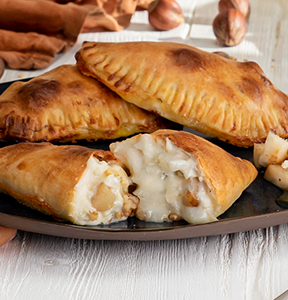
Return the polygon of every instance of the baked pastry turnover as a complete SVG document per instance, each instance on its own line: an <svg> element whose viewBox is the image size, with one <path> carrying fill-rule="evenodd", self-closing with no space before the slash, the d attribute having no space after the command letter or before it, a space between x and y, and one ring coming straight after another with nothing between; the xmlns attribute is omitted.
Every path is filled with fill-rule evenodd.
<svg viewBox="0 0 288 300"><path fill-rule="evenodd" d="M140 201L135 213L136 217L142 220L155 222L172 221L183 219L190 223L196 224L216 221L218 216L229 208L256 177L258 173L253 164L248 161L233 156L219 147L204 139L189 132L169 130L159 130L151 134L140 134L122 141L110 144L110 149L116 157L122 161L130 171L132 180L136 187L134 193Z"/></svg>
<svg viewBox="0 0 288 300"><path fill-rule="evenodd" d="M16 81L0 95L0 140L33 141L71 141L83 139L93 140L104 139L111 139L128 136L140 132L151 132L157 129L172 126L167 121L156 115L124 101L120 97L98 81L83 75L78 69L76 65L63 65L44 74L34 78L27 82Z"/></svg>
<svg viewBox="0 0 288 300"><path fill-rule="evenodd" d="M134 210L138 203L138 199L127 192L130 184L130 180L119 161L113 155L110 151L96 150L75 145L57 146L50 143L20 143L0 148L0 191L13 197L25 205L49 215L66 220L79 225L91 225L106 224L126 219Z"/></svg>
<svg viewBox="0 0 288 300"><path fill-rule="evenodd" d="M214 54L202 51L188 45L175 43L155 42L109 43L93 42L85 42L76 56L78 66L84 74L95 77L127 101L147 110L156 112L161 116L205 134L216 137L237 146L248 147L265 140L270 130L284 138L288 138L288 102L287 95L277 89L264 74L261 68L255 62L239 62Z"/></svg>

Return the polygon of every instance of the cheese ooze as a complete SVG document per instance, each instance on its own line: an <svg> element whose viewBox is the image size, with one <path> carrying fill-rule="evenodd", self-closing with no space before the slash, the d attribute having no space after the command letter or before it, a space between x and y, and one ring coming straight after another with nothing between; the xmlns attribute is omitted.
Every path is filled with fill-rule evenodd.
<svg viewBox="0 0 288 300"><path fill-rule="evenodd" d="M121 215L124 202L124 190L128 189L129 183L129 178L122 168L118 164L109 165L104 161L99 161L92 156L88 159L86 168L76 186L75 187L75 200L72 204L74 207L73 212L70 216L74 223L81 225L90 225L107 224L116 221L127 219ZM104 183L105 189L112 193L113 197L113 203L110 204L107 210L101 211L93 206L93 197L97 196L97 191ZM99 201L102 201L102 206L106 207L105 197Z"/></svg>
<svg viewBox="0 0 288 300"><path fill-rule="evenodd" d="M138 188L133 192L140 200L136 214L141 219L146 221L157 222L169 221L173 220L175 216L183 219L190 223L196 224L209 222L218 220L215 216L212 201L212 195L203 179L203 175L201 171L198 167L194 158L175 145L167 138L165 140L155 139L148 134L141 134L138 139L128 139L119 143L115 143L111 145L111 150L117 158L121 160L129 169L131 173L131 178Z"/></svg>

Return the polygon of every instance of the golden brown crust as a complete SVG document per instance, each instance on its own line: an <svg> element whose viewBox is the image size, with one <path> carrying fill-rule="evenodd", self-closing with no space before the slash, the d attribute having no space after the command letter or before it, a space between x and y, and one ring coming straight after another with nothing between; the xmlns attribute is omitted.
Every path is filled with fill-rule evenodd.
<svg viewBox="0 0 288 300"><path fill-rule="evenodd" d="M98 81L83 75L75 65L64 65L35 78L26 83L20 81L13 84L0 96L0 140L35 141L70 141L82 139L94 140L101 139L112 139L129 135L140 132L152 132L157 129L172 126L167 121L132 104L123 101L120 97Z"/></svg>
<svg viewBox="0 0 288 300"><path fill-rule="evenodd" d="M28 195L17 192L16 192L10 187L5 184L1 183L0 184L0 191L12 197L22 204L23 204L33 209L40 211L45 214L50 215L54 217L58 217L54 210L52 206L47 203L46 201L40 200L38 196L32 195Z"/></svg>
<svg viewBox="0 0 288 300"><path fill-rule="evenodd" d="M75 192L74 187L78 182L86 168L87 161L92 155L100 161L104 161L109 164L120 163L110 151L97 150L75 145L58 146L48 143L21 143L13 145L4 147L0 149L0 191L8 194L27 206L56 217L62 217L72 221L69 212L73 211L74 195Z"/></svg>
<svg viewBox="0 0 288 300"><path fill-rule="evenodd" d="M208 53L184 44L157 42L109 43L86 42L76 56L80 68L83 73L97 78L127 101L150 111L154 111L166 118L208 135L215 136L222 140L238 146L249 147L266 139L268 132L272 130L278 135L284 138L288 138L288 97L276 88L264 74L261 68L255 62L239 62L222 57L216 54Z"/></svg>
<svg viewBox="0 0 288 300"><path fill-rule="evenodd" d="M216 145L196 135L184 131L164 130L159 130L151 134L153 136L157 139L168 139L179 148L195 158L198 164L205 175L204 179L210 189L215 196L214 208L218 210L217 216L221 214L228 209L241 194L255 179L258 173L253 164L248 161L232 155Z"/></svg>

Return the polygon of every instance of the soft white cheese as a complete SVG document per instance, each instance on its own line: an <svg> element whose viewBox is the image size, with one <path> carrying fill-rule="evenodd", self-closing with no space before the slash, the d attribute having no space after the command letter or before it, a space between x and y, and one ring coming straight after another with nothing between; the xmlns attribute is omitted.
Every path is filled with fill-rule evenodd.
<svg viewBox="0 0 288 300"><path fill-rule="evenodd" d="M111 151L130 169L132 181L137 185L137 189L133 192L140 200L137 212L141 217L147 221L157 222L170 221L169 215L173 214L183 218L190 223L203 223L217 220L213 212L213 207L211 197L207 191L208 189L203 179L203 175L197 165L195 159L177 147L168 139L155 141L153 137L148 134L143 134L137 139L128 139L122 142L112 144ZM197 201L197 206L187 206L187 200L185 203L185 196L187 192L192 194Z"/></svg>
<svg viewBox="0 0 288 300"><path fill-rule="evenodd" d="M119 220L116 216L117 213L122 211L124 200L123 201L121 181L126 180L115 174L119 173L123 176L124 172L120 173L119 167L116 165L112 167L108 165L105 161L99 161L95 158L92 155L87 162L87 166L75 188L75 194L74 209L71 215L75 223L82 225L90 225L107 224ZM92 198L97 192L97 187L99 187L101 183L104 183L111 191L115 196L115 200L113 206L109 209L105 211L97 211L95 207L92 204ZM91 212L97 215L97 219L90 219ZM109 169L113 169L115 171L109 172ZM128 178L127 180L127 186L128 184Z"/></svg>
<svg viewBox="0 0 288 300"><path fill-rule="evenodd" d="M284 160L281 165L283 169L288 169L288 160Z"/></svg>

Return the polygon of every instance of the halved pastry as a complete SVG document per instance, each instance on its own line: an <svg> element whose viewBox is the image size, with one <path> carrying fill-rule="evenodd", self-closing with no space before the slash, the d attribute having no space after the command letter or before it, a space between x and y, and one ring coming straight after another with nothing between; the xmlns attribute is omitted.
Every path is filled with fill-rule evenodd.
<svg viewBox="0 0 288 300"><path fill-rule="evenodd" d="M189 132L169 130L159 130L151 134L140 134L124 141L110 144L110 148L114 155L124 163L131 173L131 178L136 188L133 193L138 197L140 201L135 213L136 217L142 220L157 222L183 220L195 224L216 221L218 216L228 209L257 176L257 171L251 162L233 156L219 147L204 139Z"/></svg>
<svg viewBox="0 0 288 300"><path fill-rule="evenodd" d="M166 128L169 122L156 115L124 101L120 97L98 81L82 74L75 65L64 65L54 69L27 82L15 81L0 97L0 140L6 140L10 139L18 141L70 141L84 139L92 140L105 139L111 139L128 136L140 132L151 132L161 128Z"/></svg>
<svg viewBox="0 0 288 300"><path fill-rule="evenodd" d="M8 194L27 206L52 216L70 221L79 225L91 225L106 224L117 221L124 220L134 212L139 200L128 192L130 180L120 163L110 151L96 150L75 145L57 146L50 143L20 143L0 148L0 192Z"/></svg>
<svg viewBox="0 0 288 300"><path fill-rule="evenodd" d="M274 86L264 74L261 68L255 62L238 62L216 54L205 52L185 44L158 42L107 43L95 42L85 42L76 56L78 66L84 74L95 77L127 101L147 110L156 112L163 117L191 128L199 132L209 135L238 146L249 147L264 141L271 129L281 137L288 138L288 97Z"/></svg>

